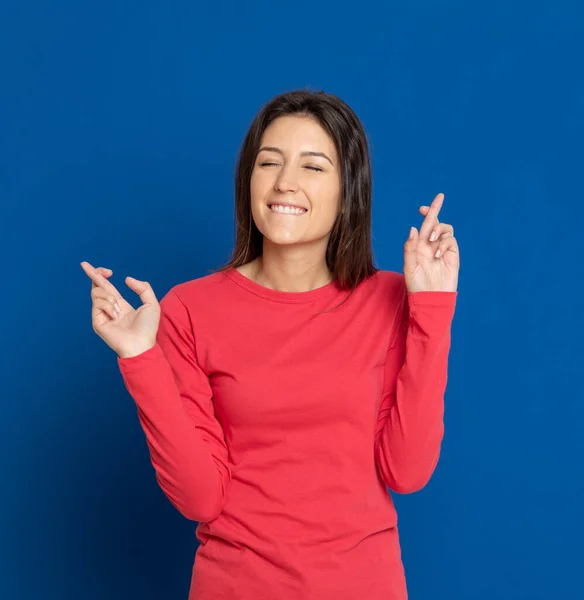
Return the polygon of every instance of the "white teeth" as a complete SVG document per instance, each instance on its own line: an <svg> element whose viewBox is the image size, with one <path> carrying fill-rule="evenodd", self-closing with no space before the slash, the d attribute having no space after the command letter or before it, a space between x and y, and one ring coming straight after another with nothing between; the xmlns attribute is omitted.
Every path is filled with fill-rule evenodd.
<svg viewBox="0 0 584 600"><path fill-rule="evenodd" d="M288 206L274 205L270 205L270 209L274 212L286 214L302 214L306 212L306 209L297 208Z"/></svg>

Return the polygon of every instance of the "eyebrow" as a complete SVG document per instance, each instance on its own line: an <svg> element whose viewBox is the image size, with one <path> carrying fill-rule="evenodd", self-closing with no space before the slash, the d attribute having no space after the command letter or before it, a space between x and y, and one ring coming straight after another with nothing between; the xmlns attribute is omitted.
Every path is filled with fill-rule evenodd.
<svg viewBox="0 0 584 600"><path fill-rule="evenodd" d="M311 151L305 151L301 152L301 156L312 156L325 158L327 160L334 166L332 160L325 154L321 152ZM269 151L278 153L283 156L282 150L276 147L270 146L264 146L259 149L258 154L262 151Z"/></svg>

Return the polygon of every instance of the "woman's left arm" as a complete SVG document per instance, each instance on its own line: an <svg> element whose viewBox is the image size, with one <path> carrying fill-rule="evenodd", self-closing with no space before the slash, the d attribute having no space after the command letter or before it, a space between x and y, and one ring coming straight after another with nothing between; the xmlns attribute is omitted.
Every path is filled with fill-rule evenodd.
<svg viewBox="0 0 584 600"><path fill-rule="evenodd" d="M426 216L419 233L414 227L404 247L404 284L401 292L395 330L386 359L383 393L375 434L375 461L382 479L389 488L399 493L412 493L424 487L429 480L437 464L444 432L444 396L446 388L451 325L456 305L459 264L458 248L451 225L438 223L438 215L444 196L438 193L430 207L422 206L419 211Z"/></svg>

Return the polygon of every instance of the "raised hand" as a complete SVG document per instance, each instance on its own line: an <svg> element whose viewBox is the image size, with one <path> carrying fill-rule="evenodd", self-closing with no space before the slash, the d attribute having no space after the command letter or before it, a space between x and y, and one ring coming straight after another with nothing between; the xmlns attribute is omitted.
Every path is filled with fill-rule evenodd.
<svg viewBox="0 0 584 600"><path fill-rule="evenodd" d="M404 274L408 292L431 291L444 291L453 292L457 291L460 262L458 245L454 235L454 229L452 225L439 223L438 216L444 200L444 194L440 193L434 199L430 206L421 206L419 210L425 217L419 232L415 227L411 228L410 236L404 245Z"/></svg>
<svg viewBox="0 0 584 600"><path fill-rule="evenodd" d="M142 304L138 309L134 309L121 295L108 279L112 274L112 270L100 267L96 269L84 260L80 265L92 281L91 297L93 302L92 309L92 323L94 331L122 358L134 356L146 351L155 345L160 318L160 306L149 283L129 277L125 280L126 285L140 297Z"/></svg>

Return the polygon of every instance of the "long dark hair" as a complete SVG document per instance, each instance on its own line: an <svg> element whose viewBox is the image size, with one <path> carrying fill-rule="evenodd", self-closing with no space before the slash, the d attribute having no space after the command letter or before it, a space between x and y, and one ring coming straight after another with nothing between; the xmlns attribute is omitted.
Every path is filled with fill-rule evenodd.
<svg viewBox="0 0 584 600"><path fill-rule="evenodd" d="M309 116L315 119L333 139L340 160L342 183L341 211L333 226L326 250L326 262L336 284L342 289L354 290L359 283L380 270L374 265L371 243L371 215L372 193L371 170L367 139L363 126L355 113L343 100L332 94L321 91L297 90L278 95L263 106L254 119L241 146L235 173L235 246L230 261L215 271L219 272L245 264L261 255L263 248L263 236L252 219L250 183L252 173L264 131L276 118L288 115Z"/></svg>

